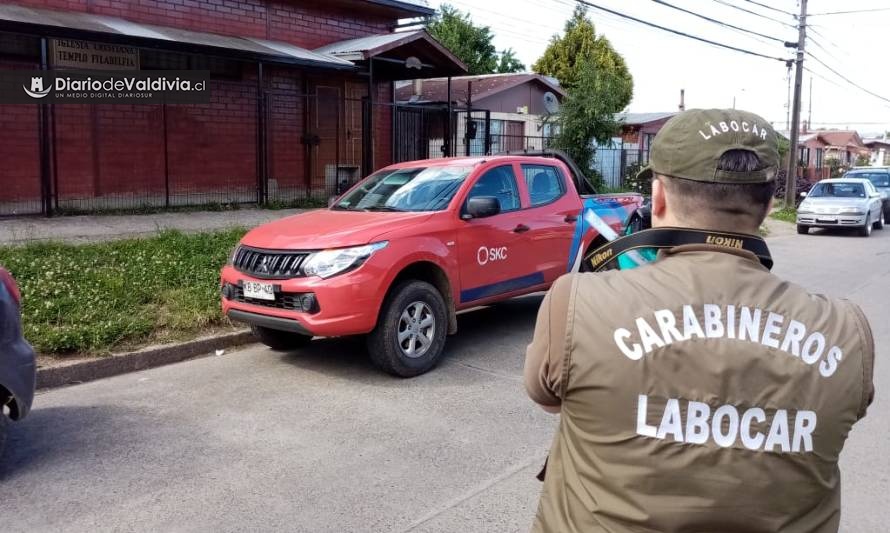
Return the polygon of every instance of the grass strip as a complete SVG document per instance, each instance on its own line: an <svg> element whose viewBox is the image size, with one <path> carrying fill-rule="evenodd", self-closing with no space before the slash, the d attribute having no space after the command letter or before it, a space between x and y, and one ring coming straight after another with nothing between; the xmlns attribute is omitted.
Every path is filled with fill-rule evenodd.
<svg viewBox="0 0 890 533"><path fill-rule="evenodd" d="M21 288L24 334L38 352L51 355L79 353L101 354L151 343L177 340L208 328L229 324L220 312L218 284L220 270L232 249L247 230L239 228L214 232L187 234L167 230L153 237L77 245L46 242L0 247L0 263L12 273Z"/></svg>

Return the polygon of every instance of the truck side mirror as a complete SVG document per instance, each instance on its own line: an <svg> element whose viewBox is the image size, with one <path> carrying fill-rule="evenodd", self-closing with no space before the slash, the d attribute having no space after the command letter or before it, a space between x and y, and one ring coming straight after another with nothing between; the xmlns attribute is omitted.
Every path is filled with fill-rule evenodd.
<svg viewBox="0 0 890 533"><path fill-rule="evenodd" d="M469 199L467 203L466 214L462 218L466 219L475 218L483 218L493 216L499 214L501 210L498 198L491 196L477 196Z"/></svg>

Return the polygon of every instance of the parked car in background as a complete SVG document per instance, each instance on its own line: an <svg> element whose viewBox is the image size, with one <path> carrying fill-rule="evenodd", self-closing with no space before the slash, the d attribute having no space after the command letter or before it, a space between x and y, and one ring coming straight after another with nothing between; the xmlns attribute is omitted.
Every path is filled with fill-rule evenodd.
<svg viewBox="0 0 890 533"><path fill-rule="evenodd" d="M414 161L386 167L363 180L324 210L316 210L266 224L246 233L221 275L222 309L230 319L249 324L260 341L275 349L294 349L316 336L367 335L370 359L384 371L403 377L418 375L434 367L443 353L446 334L457 332L456 312L548 288L560 275L580 268L582 255L633 227L638 227L643 197L637 193L594 195L587 181L564 154L544 153Z"/></svg>
<svg viewBox="0 0 890 533"><path fill-rule="evenodd" d="M857 228L860 235L868 237L873 229L883 229L885 217L880 194L869 179L853 178L826 179L816 183L808 193L801 193L806 196L799 206L797 213L797 232L805 235L811 227L838 227Z"/></svg>
<svg viewBox="0 0 890 533"><path fill-rule="evenodd" d="M872 184L881 196L882 203L885 217L890 217L890 167L855 167L846 173L843 178L853 178L868 179Z"/></svg>
<svg viewBox="0 0 890 533"><path fill-rule="evenodd" d="M21 296L18 288L10 273L0 266L0 455L6 442L7 427L10 420L14 421L21 420L29 413L34 394L36 375L35 353L22 334L20 308Z"/></svg>

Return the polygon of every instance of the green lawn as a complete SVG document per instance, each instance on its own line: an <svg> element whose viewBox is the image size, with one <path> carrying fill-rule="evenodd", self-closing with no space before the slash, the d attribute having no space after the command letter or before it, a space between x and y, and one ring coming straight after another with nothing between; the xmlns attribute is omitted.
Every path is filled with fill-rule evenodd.
<svg viewBox="0 0 890 533"><path fill-rule="evenodd" d="M784 207L779 209L774 210L770 215L772 218L783 221L791 223L796 223L796 209Z"/></svg>
<svg viewBox="0 0 890 533"><path fill-rule="evenodd" d="M189 235L167 230L155 237L94 244L76 245L45 243L0 248L0 263L10 270L19 283L23 298L23 320L25 336L39 352L47 354L86 353L98 354L148 343L178 339L210 327L228 324L220 312L218 284L220 268L225 264L228 254L246 230L233 229L224 231Z"/></svg>

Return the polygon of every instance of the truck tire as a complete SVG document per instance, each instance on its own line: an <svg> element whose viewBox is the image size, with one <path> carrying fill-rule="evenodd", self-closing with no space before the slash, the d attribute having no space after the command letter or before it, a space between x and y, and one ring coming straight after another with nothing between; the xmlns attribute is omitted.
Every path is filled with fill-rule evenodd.
<svg viewBox="0 0 890 533"><path fill-rule="evenodd" d="M276 351L287 351L296 349L308 345L312 337L296 333L272 329L260 326L252 325L251 328L252 333L258 338L261 343Z"/></svg>
<svg viewBox="0 0 890 533"><path fill-rule="evenodd" d="M797 224L797 233L800 234L808 234L809 232L809 227L805 225Z"/></svg>
<svg viewBox="0 0 890 533"><path fill-rule="evenodd" d="M376 328L367 336L367 345L371 361L380 369L390 374L404 378L417 376L430 370L437 364L443 353L448 325L447 309L442 296L432 284L418 280L409 280L401 283L394 287L388 296L381 310Z"/></svg>

